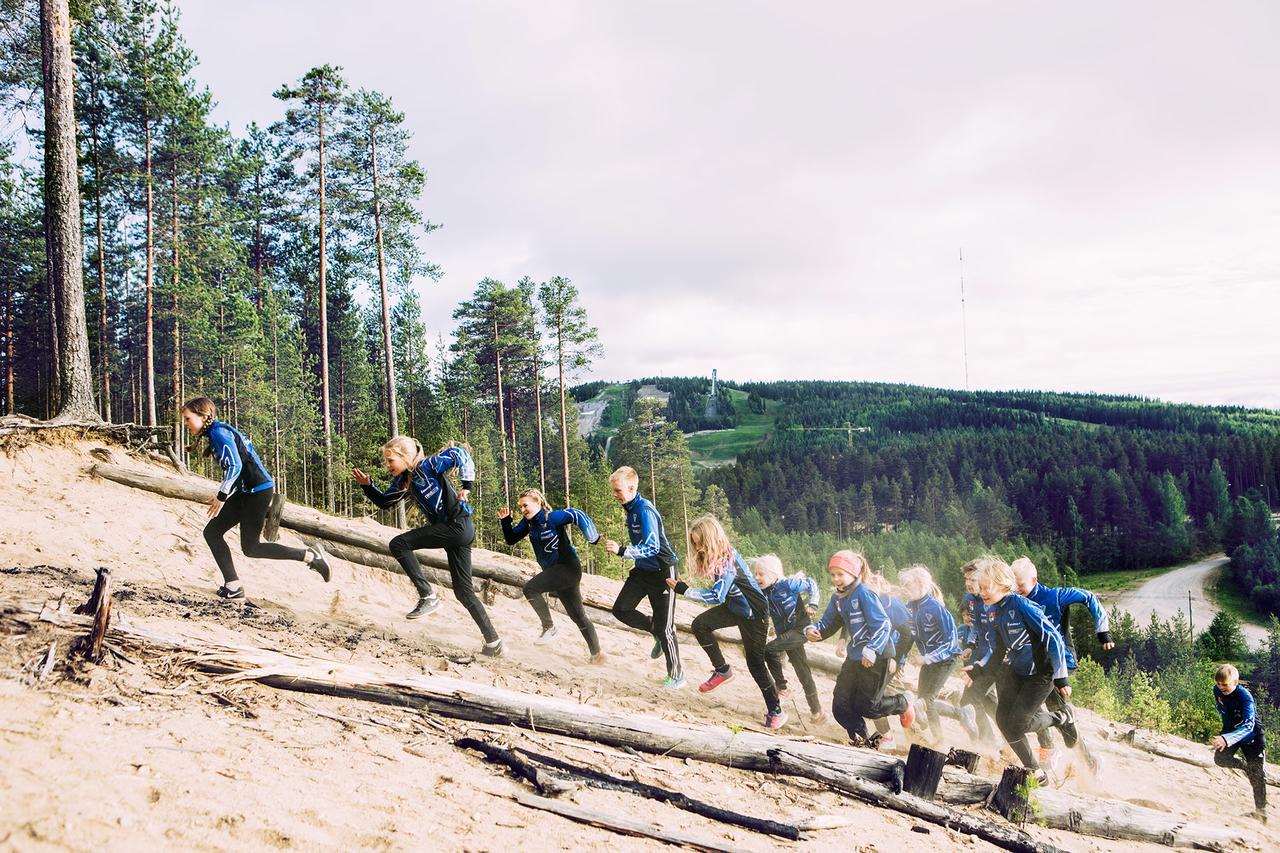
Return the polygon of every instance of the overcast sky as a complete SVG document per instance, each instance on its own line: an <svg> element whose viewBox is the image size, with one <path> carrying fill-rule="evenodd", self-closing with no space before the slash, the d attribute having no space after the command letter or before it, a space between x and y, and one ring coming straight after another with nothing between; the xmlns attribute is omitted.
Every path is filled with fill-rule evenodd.
<svg viewBox="0 0 1280 853"><path fill-rule="evenodd" d="M963 247L970 382L973 388L1034 388L1144 394L1166 399L1279 407L1280 314L1280 3L983 3L573 2L181 0L184 33L202 62L195 73L220 102L214 115L240 133L247 122L271 123L283 112L270 92L322 62L342 65L349 82L389 94L416 133L411 152L429 171L423 211L444 226L423 243L445 278L421 286L432 332L451 330L450 312L484 278L569 276L578 285L606 348L594 377L710 373L733 379L826 378L965 387L958 251Z"/></svg>

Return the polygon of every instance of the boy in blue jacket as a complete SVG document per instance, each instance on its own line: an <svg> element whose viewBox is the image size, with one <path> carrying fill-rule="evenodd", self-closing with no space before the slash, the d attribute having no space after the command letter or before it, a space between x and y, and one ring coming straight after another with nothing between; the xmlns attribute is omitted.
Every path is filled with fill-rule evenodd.
<svg viewBox="0 0 1280 853"><path fill-rule="evenodd" d="M784 656L789 659L806 697L812 722L821 723L826 719L805 649L807 640L803 631L811 612L815 615L820 601L820 592L816 580L803 575L784 577L781 560L775 555L769 554L755 560L752 567L754 576L765 597L776 636L765 648L766 660L780 697L787 698L787 683L783 667Z"/></svg>
<svg viewBox="0 0 1280 853"><path fill-rule="evenodd" d="M878 596L860 580L868 570L865 558L854 552L842 549L831 557L827 568L834 592L821 619L804 629L809 642L819 642L836 634L842 625L848 629L850 638L845 659L835 685L831 714L847 732L856 746L867 742L866 719L876 719L896 714L905 730L913 724L915 715L909 695L886 696L885 691L890 675L888 665L891 658L891 624Z"/></svg>
<svg viewBox="0 0 1280 853"><path fill-rule="evenodd" d="M1250 815L1266 825L1266 786L1264 757L1265 747L1263 731L1255 700L1249 691L1239 684L1239 672L1232 664L1224 664L1215 671L1214 700L1222 722L1222 732L1211 740L1216 766L1235 769L1245 772L1252 788L1256 810ZM1243 758L1236 755L1237 751L1243 753Z"/></svg>

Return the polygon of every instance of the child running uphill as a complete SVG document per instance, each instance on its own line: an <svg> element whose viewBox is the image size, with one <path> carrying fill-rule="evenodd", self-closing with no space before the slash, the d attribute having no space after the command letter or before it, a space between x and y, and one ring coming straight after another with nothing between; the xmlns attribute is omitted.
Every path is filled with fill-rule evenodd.
<svg viewBox="0 0 1280 853"><path fill-rule="evenodd" d="M699 688L700 692L709 692L732 678L734 673L725 660L714 633L717 629L736 626L741 634L748 669L760 690L766 705L765 727L777 730L787 721L765 659L765 648L768 630L768 608L764 597L746 563L731 545L721 524L714 516L707 515L695 521L690 530L690 559L693 572L714 582L709 589L696 589L681 581L667 580L667 587L699 603L715 605L693 619L691 629L713 665L713 673Z"/></svg>
<svg viewBox="0 0 1280 853"><path fill-rule="evenodd" d="M1250 815L1265 825L1267 821L1265 768L1264 761L1265 745L1262 723L1257 714L1257 705L1251 693L1239 683L1239 672L1232 664L1225 664L1216 669L1213 693L1216 707L1222 721L1222 732L1211 740L1216 766L1244 771L1252 787L1255 809ZM1243 758L1236 755L1237 751L1243 753Z"/></svg>
<svg viewBox="0 0 1280 853"><path fill-rule="evenodd" d="M427 526L410 530L395 537L389 542L389 549L418 590L419 602L405 617L417 619L438 609L440 603L418 561L414 551L421 548L439 548L445 551L455 596L473 618L484 638L483 655L494 656L502 655L502 641L490 622L486 609L473 588L471 554L475 533L472 511L466 500L475 477L474 461L464 447L451 444L441 448L436 455L427 457L418 441L410 437L396 436L383 445L384 462L393 479L384 493L363 470L353 469L353 475L367 497L377 506L387 509L402 501L411 493L428 522ZM456 467L460 473L463 492L457 493L446 475Z"/></svg>
<svg viewBox="0 0 1280 853"><path fill-rule="evenodd" d="M330 571L325 553L319 542L303 550L260 540L261 531L272 500L274 481L246 437L232 426L216 419L216 410L212 401L205 397L197 397L187 402L181 411L182 421L190 434L207 438L206 454L216 457L225 475L216 495L210 502L208 514L211 518L204 529L204 537L223 576L223 584L215 594L226 600L244 600L245 592L236 572L230 551L224 539L226 533L238 525L241 533L241 550L247 558L303 561L329 583Z"/></svg>
<svg viewBox="0 0 1280 853"><path fill-rule="evenodd" d="M1047 783L1050 779L1038 762L1025 735L1053 726L1060 730L1068 747L1073 747L1078 739L1074 716L1069 705L1052 712L1044 709L1045 700L1056 688L1065 699L1070 695L1065 658L1065 645L1060 635L1037 605L1012 592L1015 581L1009 566L997 557L981 559L974 573L979 593L992 620L990 624L991 657L980 669L993 668L998 697L997 724L1015 754L1026 768L1035 771L1038 782Z"/></svg>
<svg viewBox="0 0 1280 853"><path fill-rule="evenodd" d="M991 727L996 718L997 702L995 697L993 670L985 667L991 656L990 635L990 617L979 594L975 573L982 560L978 559L965 564L962 568L965 580L966 592L961 604L962 618L965 629L961 658L965 663L963 669L967 679L961 702L962 706L972 708L977 716L977 736L980 741L995 744L997 739Z"/></svg>
<svg viewBox="0 0 1280 853"><path fill-rule="evenodd" d="M937 696L954 670L960 654L960 647L954 619L941 602L942 593L925 566L910 567L899 575L899 583L908 600L906 606L911 616L915 642L922 656L917 688L917 713L923 707L934 743L942 741L941 716L959 720L971 738L977 735L976 715L971 707L956 708L953 704L937 700Z"/></svg>
<svg viewBox="0 0 1280 853"><path fill-rule="evenodd" d="M527 489L518 496L517 504L523 516L521 521L513 527L510 510L504 507L498 514L506 543L512 546L528 535L542 571L524 585L522 592L540 618L542 632L536 643L541 644L557 636L545 593L555 593L586 640L593 664L603 664L607 658L600 648L595 628L585 612L580 588L582 569L568 530L569 525L576 525L590 544L598 543L601 537L591 519L584 512L572 508L552 510L541 492L536 489Z"/></svg>
<svg viewBox="0 0 1280 853"><path fill-rule="evenodd" d="M638 494L639 477L633 467L623 466L614 471L610 478L613 497L625 508L627 529L631 544L625 547L611 539L606 541L606 550L636 562L616 598L612 610L613 616L625 624L650 633L656 638L651 658L665 657L667 675L663 685L669 689L682 689L685 685L675 631L675 594L665 581L675 581L677 558L667 539L661 517L652 503ZM646 615L635 608L644 597L649 599L652 615Z"/></svg>
<svg viewBox="0 0 1280 853"><path fill-rule="evenodd" d="M889 677L886 687L886 694L905 694L908 690L904 669L908 654L914 642L911 617L906 607L898 597L896 587L881 573L868 571L862 575L863 583L876 593L889 620L891 629L890 646L891 656L888 662ZM892 751L897 745L887 718L874 719L875 734L871 740L879 751ZM913 704L916 728L924 725L923 704L917 700Z"/></svg>
<svg viewBox="0 0 1280 853"><path fill-rule="evenodd" d="M805 629L809 642L819 642L837 633L842 625L848 628L850 638L846 658L838 675L834 690L832 712L835 719L848 733L855 745L865 745L867 737L865 718L876 719L897 713L904 730L912 725L915 715L908 695L884 696L889 676L891 625L878 596L860 580L867 570L865 557L852 551L842 550L831 556L827 569L834 592L821 619Z"/></svg>
<svg viewBox="0 0 1280 853"><path fill-rule="evenodd" d="M782 563L777 556L769 554L755 560L752 567L754 576L764 595L777 637L765 646L766 661L781 701L789 696L783 665L784 656L789 659L806 697L812 721L816 723L824 722L826 718L807 657L804 627L820 602L820 593L816 580L800 574L784 578Z"/></svg>

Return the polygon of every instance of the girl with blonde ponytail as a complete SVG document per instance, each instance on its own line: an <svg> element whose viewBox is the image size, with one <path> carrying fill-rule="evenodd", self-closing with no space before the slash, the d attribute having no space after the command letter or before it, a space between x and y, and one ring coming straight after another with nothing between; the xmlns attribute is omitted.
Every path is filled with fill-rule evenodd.
<svg viewBox="0 0 1280 853"><path fill-rule="evenodd" d="M690 557L695 575L711 580L714 584L708 589L694 589L683 581L667 580L669 589L701 603L715 605L695 618L691 624L692 631L713 665L713 674L699 688L700 692L709 692L733 677L733 671L725 660L715 636L715 629L737 627L741 633L748 669L760 689L766 705L765 727L779 729L787 720L765 658L765 648L768 631L768 608L765 598L748 566L730 543L722 525L713 515L706 515L696 520L690 529Z"/></svg>
<svg viewBox="0 0 1280 853"><path fill-rule="evenodd" d="M513 526L511 510L504 507L498 514L506 543L512 546L528 535L542 571L523 586L523 593L539 617L541 624L541 634L536 643L543 644L554 638L557 633L545 597L545 593L555 593L587 642L592 664L602 664L608 659L600 648L595 628L585 612L580 587L582 569L568 530L569 525L576 525L589 543L598 544L601 537L590 517L583 512L572 508L552 510L541 491L528 488L518 496L517 503L523 518Z"/></svg>
<svg viewBox="0 0 1280 853"><path fill-rule="evenodd" d="M405 618L417 619L439 609L440 602L415 555L415 550L439 548L445 551L455 595L476 623L484 638L482 654L493 656L502 655L502 642L473 586L471 552L476 532L471 508L466 501L475 477L475 464L466 449L451 442L431 456L427 456L418 440L408 436L394 436L383 445L382 453L385 466L392 479L387 491L379 490L368 473L356 467L351 473L371 502L382 508L392 507L411 495L428 522L426 526L407 531L392 539L388 547L418 591L419 601ZM455 469L460 473L462 490L457 492L446 474Z"/></svg>
<svg viewBox="0 0 1280 853"><path fill-rule="evenodd" d="M931 735L935 743L942 740L941 717L959 720L972 740L978 736L976 713L970 705L959 709L952 704L938 701L937 696L954 670L961 654L961 646L954 619L943 604L941 591L925 566L913 566L899 574L899 584L908 600L906 606L912 620L912 633L922 658L917 687L917 712L923 712L927 718Z"/></svg>

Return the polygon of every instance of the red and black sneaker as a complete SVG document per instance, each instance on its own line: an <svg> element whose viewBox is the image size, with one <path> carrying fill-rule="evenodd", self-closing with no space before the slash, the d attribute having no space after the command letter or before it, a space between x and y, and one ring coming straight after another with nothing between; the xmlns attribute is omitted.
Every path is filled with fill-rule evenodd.
<svg viewBox="0 0 1280 853"><path fill-rule="evenodd" d="M734 674L731 668L722 673L718 671L714 671L708 680L699 685L699 692L706 693L711 691L733 678Z"/></svg>
<svg viewBox="0 0 1280 853"><path fill-rule="evenodd" d="M908 694L903 694L906 699L906 708L899 716L899 722L904 731L910 730L916 718L916 713L913 698Z"/></svg>

